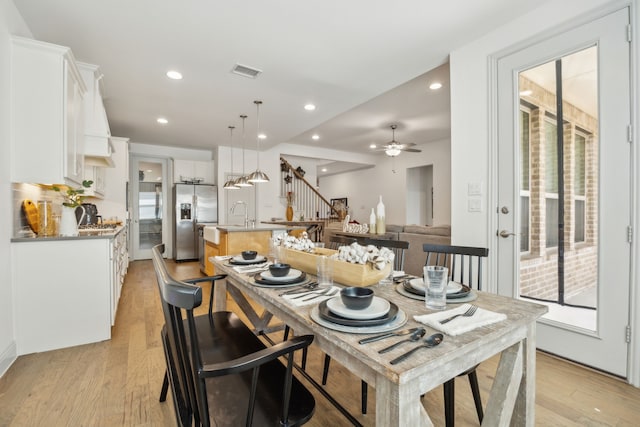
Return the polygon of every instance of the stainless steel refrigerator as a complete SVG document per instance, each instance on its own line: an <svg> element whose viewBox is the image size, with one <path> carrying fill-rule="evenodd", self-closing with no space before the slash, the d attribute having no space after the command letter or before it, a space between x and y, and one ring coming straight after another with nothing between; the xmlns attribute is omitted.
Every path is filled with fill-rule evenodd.
<svg viewBox="0 0 640 427"><path fill-rule="evenodd" d="M217 224L218 218L217 186L213 185L201 184L175 184L173 191L174 208L173 247L173 257L175 261L194 260L198 259L199 254L198 241L198 229L197 224Z"/></svg>

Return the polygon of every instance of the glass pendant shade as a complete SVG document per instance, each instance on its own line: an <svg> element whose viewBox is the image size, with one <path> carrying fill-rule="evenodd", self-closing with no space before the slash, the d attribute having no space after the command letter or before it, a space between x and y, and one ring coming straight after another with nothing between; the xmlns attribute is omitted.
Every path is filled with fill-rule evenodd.
<svg viewBox="0 0 640 427"><path fill-rule="evenodd" d="M254 183L258 183L269 182L270 180L266 174L260 170L260 119L259 112L262 101L257 100L253 102L256 104L257 114L257 128L256 145L257 167L256 171L251 173L248 178L248 182Z"/></svg>
<svg viewBox="0 0 640 427"><path fill-rule="evenodd" d="M233 159L233 132L234 126L229 126L230 132L230 146L231 168L231 176L230 179L225 182L223 186L223 189L230 190L235 190L239 189L239 187L235 185L235 180L231 179L231 178L234 174Z"/></svg>
<svg viewBox="0 0 640 427"><path fill-rule="evenodd" d="M401 150L392 146L385 150L385 154L388 156L393 157L398 156L401 152Z"/></svg>
<svg viewBox="0 0 640 427"><path fill-rule="evenodd" d="M234 185L240 188L245 187L250 187L254 185L248 181L248 177L245 174L245 119L248 117L245 115L241 115L242 123L242 129L243 149L242 154L243 152L243 165L242 176L238 178L234 181Z"/></svg>

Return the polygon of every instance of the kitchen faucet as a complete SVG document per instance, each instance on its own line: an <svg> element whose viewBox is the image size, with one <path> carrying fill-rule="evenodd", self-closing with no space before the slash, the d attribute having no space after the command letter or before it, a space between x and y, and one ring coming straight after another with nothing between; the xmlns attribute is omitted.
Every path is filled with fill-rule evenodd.
<svg viewBox="0 0 640 427"><path fill-rule="evenodd" d="M248 229L249 222L248 215L248 211L246 202L240 200L233 203L231 210L231 214L235 215L236 214L235 210L238 205L243 205L244 207L244 227Z"/></svg>

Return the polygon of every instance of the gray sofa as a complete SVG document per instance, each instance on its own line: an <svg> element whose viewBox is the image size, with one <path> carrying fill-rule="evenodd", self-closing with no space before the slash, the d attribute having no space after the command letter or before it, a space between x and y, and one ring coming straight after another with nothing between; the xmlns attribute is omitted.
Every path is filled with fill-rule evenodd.
<svg viewBox="0 0 640 427"><path fill-rule="evenodd" d="M409 242L409 248L405 255L405 262L404 271L408 274L422 276L422 268L425 264L426 256L421 246L425 243L433 244L450 245L451 239L451 229L449 225L424 226L422 225L386 225L386 234L380 235L347 233L343 232L341 223L331 223L325 228L323 241L328 245L331 238L335 234L359 238L366 237L380 239L400 240Z"/></svg>

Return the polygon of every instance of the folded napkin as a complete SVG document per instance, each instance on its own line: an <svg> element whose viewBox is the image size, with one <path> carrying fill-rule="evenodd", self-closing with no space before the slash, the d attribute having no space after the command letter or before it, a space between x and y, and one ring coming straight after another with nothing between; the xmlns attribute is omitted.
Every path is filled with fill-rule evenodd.
<svg viewBox="0 0 640 427"><path fill-rule="evenodd" d="M459 335L470 331L480 327L506 320L507 316L502 313L498 313L480 308L470 317L461 316L444 324L440 324L439 321L448 318L457 314L461 314L465 312L470 308L471 304L464 304L454 309L436 312L431 314L414 316L414 320L424 324L451 336Z"/></svg>
<svg viewBox="0 0 640 427"><path fill-rule="evenodd" d="M403 277L405 276L405 272L401 270L399 271L393 270L392 273L392 277L394 278Z"/></svg>
<svg viewBox="0 0 640 427"><path fill-rule="evenodd" d="M318 294L314 291L310 291L302 296L300 296L304 294L299 294L283 295L282 297L290 301L294 305L299 307L318 304L323 301L327 300L339 295L339 288L335 286L332 286L330 291L328 291L327 295L318 296ZM309 301L304 301L305 299L313 297L311 296L317 296Z"/></svg>
<svg viewBox="0 0 640 427"><path fill-rule="evenodd" d="M217 261L222 261L227 260L233 258L233 256L214 256L213 258Z"/></svg>
<svg viewBox="0 0 640 427"><path fill-rule="evenodd" d="M237 266L232 268L237 272L244 274L249 274L257 272L265 271L269 264L269 262L265 262L265 263L250 265L244 266Z"/></svg>

